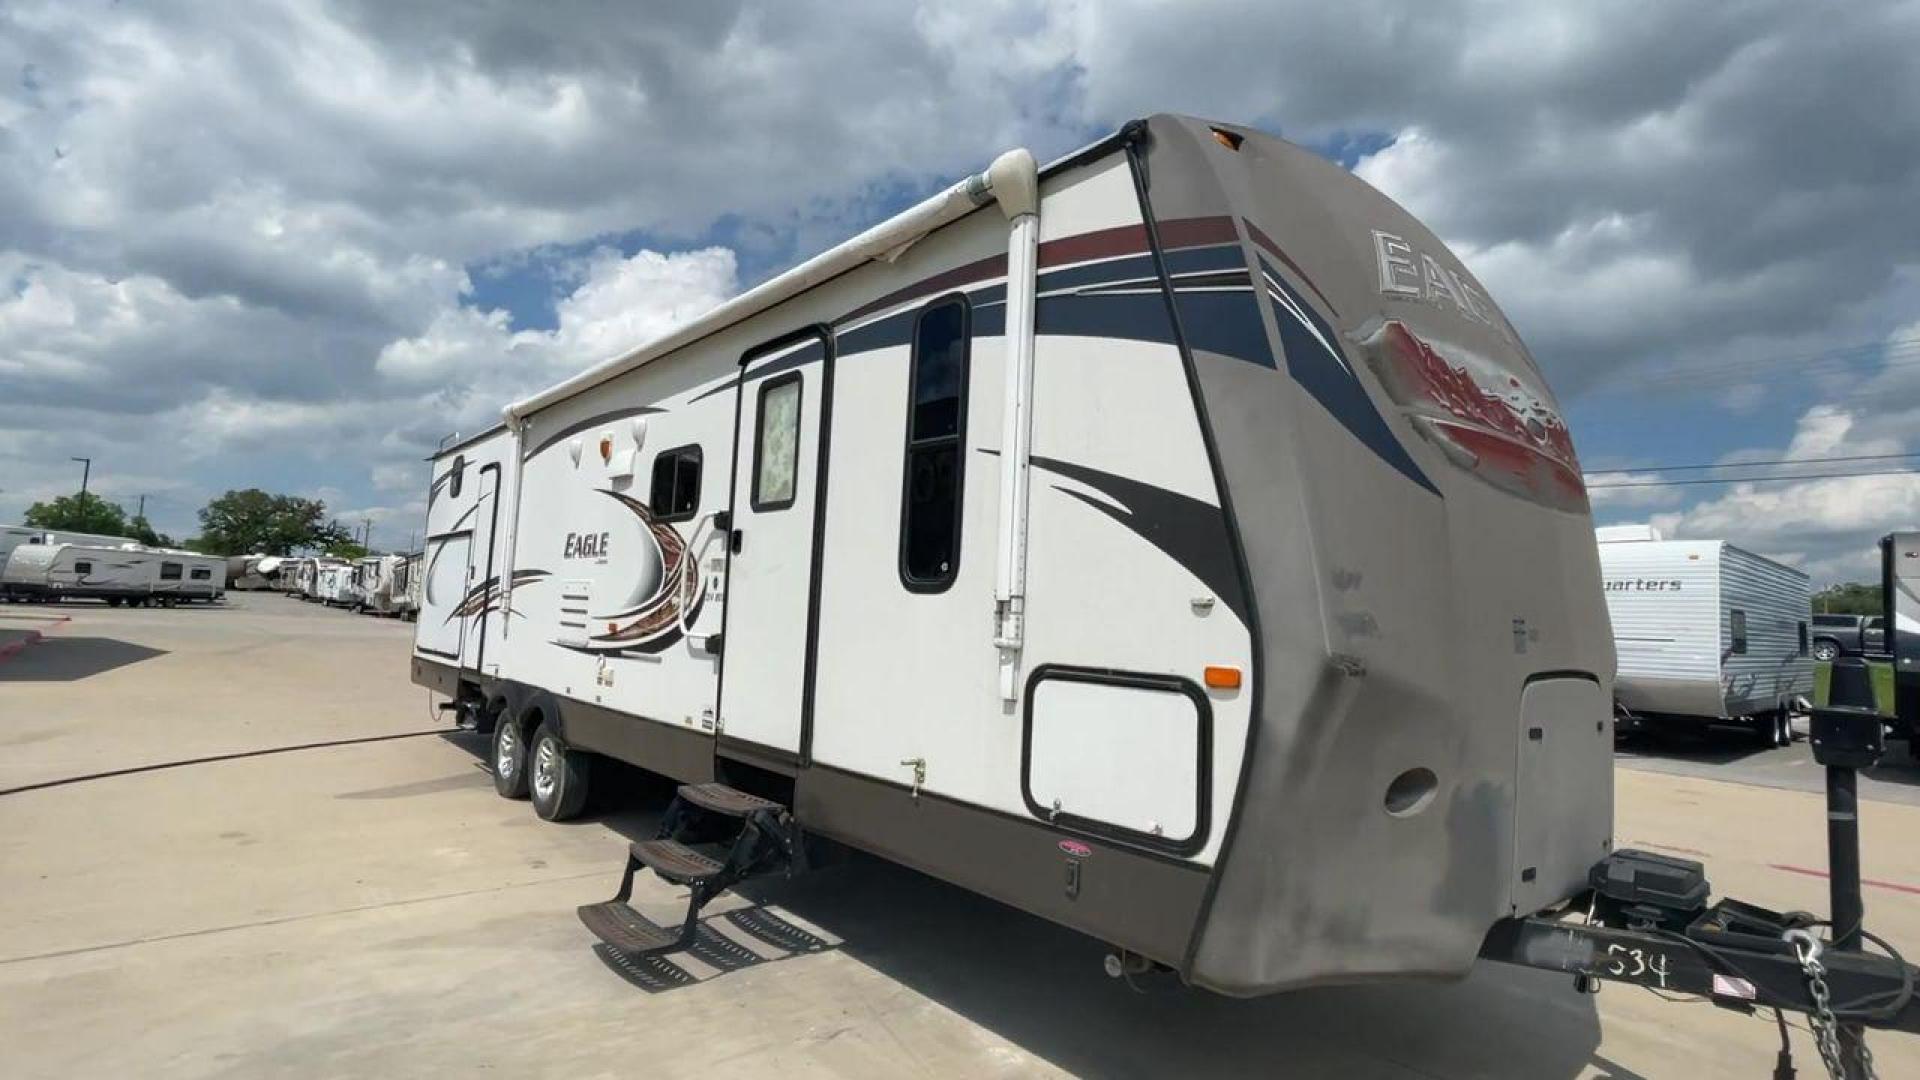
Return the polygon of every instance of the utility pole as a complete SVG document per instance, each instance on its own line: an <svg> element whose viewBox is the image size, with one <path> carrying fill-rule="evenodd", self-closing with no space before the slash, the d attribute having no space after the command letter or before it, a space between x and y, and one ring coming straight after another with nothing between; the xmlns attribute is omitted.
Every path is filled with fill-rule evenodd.
<svg viewBox="0 0 1920 1080"><path fill-rule="evenodd" d="M83 463L83 480L80 493L83 497L87 494L90 472L91 458L74 456L71 460L78 461Z"/></svg>
<svg viewBox="0 0 1920 1080"><path fill-rule="evenodd" d="M135 517L144 518L144 507L147 497L146 493L139 496L139 508Z"/></svg>

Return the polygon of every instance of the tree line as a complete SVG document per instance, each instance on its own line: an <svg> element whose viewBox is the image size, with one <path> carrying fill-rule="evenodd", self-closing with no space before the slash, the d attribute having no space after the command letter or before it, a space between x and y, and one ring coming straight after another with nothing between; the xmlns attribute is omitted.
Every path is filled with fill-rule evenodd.
<svg viewBox="0 0 1920 1080"><path fill-rule="evenodd" d="M328 514L324 501L249 489L227 491L198 511L199 535L178 542L153 528L148 520L94 494L83 492L33 504L26 512L24 525L55 532L68 531L127 537L152 547L183 547L204 554L227 556L247 554L290 555L300 552L320 552L351 558L366 553L354 540L351 530Z"/></svg>

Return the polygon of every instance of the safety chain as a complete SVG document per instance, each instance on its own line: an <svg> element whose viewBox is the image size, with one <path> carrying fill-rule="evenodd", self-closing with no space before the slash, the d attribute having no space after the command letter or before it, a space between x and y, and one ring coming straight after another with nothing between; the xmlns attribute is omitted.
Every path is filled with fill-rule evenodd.
<svg viewBox="0 0 1920 1080"><path fill-rule="evenodd" d="M1821 1057L1832 1080L1852 1080L1856 1077L1872 1080L1876 1079L1871 1052L1863 1039L1855 1040L1854 1045L1859 1072L1849 1073L1843 1060L1839 1036L1839 1023L1831 1008L1831 993L1825 978L1826 969L1820 960L1822 944L1810 930L1797 928L1786 933L1783 938L1792 945L1805 977L1814 1006L1809 1018Z"/></svg>

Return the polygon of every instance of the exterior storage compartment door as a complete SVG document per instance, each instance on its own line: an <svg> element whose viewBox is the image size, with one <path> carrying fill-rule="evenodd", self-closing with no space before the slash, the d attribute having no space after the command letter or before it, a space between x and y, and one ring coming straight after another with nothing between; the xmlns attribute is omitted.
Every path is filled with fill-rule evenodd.
<svg viewBox="0 0 1920 1080"><path fill-rule="evenodd" d="M1585 889L1588 869L1607 854L1611 846L1613 744L1610 700L1598 681L1587 676L1534 677L1525 687L1520 700L1515 810L1515 848L1511 907L1515 914L1531 914Z"/></svg>
<svg viewBox="0 0 1920 1080"><path fill-rule="evenodd" d="M1173 677L1047 666L1035 671L1027 696L1024 794L1029 810L1037 817L1063 827L1181 853L1196 851L1205 843L1207 827L1205 805L1210 715L1205 695L1192 683Z"/></svg>

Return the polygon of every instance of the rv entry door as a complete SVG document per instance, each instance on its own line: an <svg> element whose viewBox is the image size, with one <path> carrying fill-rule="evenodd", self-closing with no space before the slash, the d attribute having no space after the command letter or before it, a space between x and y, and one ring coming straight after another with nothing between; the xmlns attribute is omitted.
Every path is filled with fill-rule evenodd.
<svg viewBox="0 0 1920 1080"><path fill-rule="evenodd" d="M765 766L790 768L804 753L804 733L810 709L814 614L818 561L818 513L825 491L823 423L830 410L831 360L829 338L818 328L780 338L745 355L739 384L730 504L728 555L719 698L719 753Z"/></svg>

